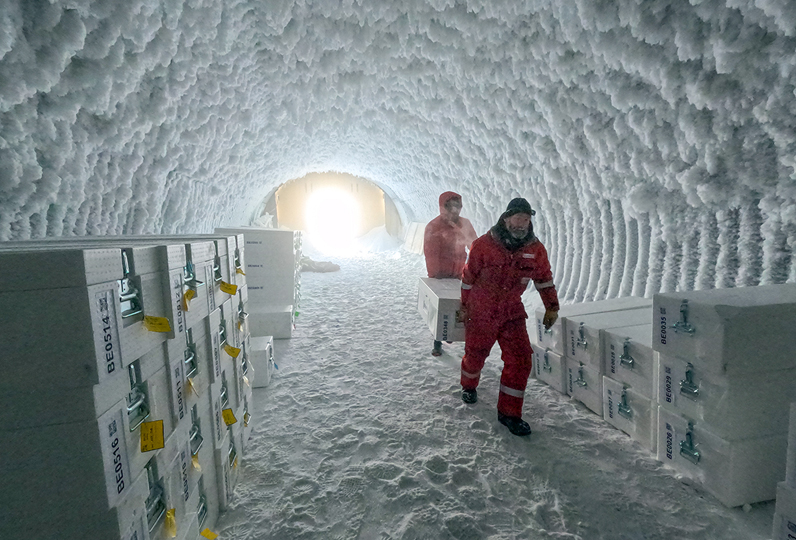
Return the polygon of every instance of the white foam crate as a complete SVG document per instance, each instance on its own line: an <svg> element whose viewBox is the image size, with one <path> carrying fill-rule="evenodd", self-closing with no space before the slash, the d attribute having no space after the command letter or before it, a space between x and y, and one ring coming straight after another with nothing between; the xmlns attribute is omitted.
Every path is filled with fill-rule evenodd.
<svg viewBox="0 0 796 540"><path fill-rule="evenodd" d="M773 531L773 540L791 540L796 538L796 487L790 485L786 482L781 482L777 484L777 492Z"/></svg>
<svg viewBox="0 0 796 540"><path fill-rule="evenodd" d="M19 242L0 243L0 292L15 292L31 290L82 287L109 282L123 277L121 250L117 248L80 248L54 247L49 251L41 249L32 250L24 247L27 243Z"/></svg>
<svg viewBox="0 0 796 540"><path fill-rule="evenodd" d="M655 399L656 382L657 374L656 357L651 347L652 331L652 324L626 327L618 329L610 329L605 331L603 345L604 374L617 381L625 383L644 396L649 399Z"/></svg>
<svg viewBox="0 0 796 540"><path fill-rule="evenodd" d="M638 325L649 321L651 317L651 308L639 308L631 310L572 316L567 318L565 322L566 349L564 354L569 358L574 359L602 372L603 366L603 351L604 331Z"/></svg>
<svg viewBox="0 0 796 540"><path fill-rule="evenodd" d="M250 299L249 318L248 317L250 333L252 337L269 335L276 339L284 339L292 337L294 318L293 305L277 306L267 306L257 307Z"/></svg>
<svg viewBox="0 0 796 540"><path fill-rule="evenodd" d="M755 373L749 372L738 376L718 375L701 369L684 359L674 358L659 354L659 372L657 400L663 407L683 414L707 426L720 437L731 440L784 433L788 431L790 404L796 392L796 369Z"/></svg>
<svg viewBox="0 0 796 540"><path fill-rule="evenodd" d="M250 378L252 385L256 388L269 386L275 363L274 359L273 337L269 336L251 337L251 349L249 355L251 364L254 370L255 376Z"/></svg>
<svg viewBox="0 0 796 540"><path fill-rule="evenodd" d="M418 311L431 332L435 340L444 341L464 341L465 330L463 322L458 321L458 317L461 306L461 281L457 279L420 278L418 285Z"/></svg>
<svg viewBox="0 0 796 540"><path fill-rule="evenodd" d="M545 311L544 307L537 308L534 313L534 317L528 319L528 329L529 335L534 336L534 341L545 348L549 348L561 356L565 353L564 338L564 324L567 317L582 315L634 309L644 307L651 307L652 300L640 297L623 297L599 301L565 305L560 306L557 320L550 329L545 329L543 323Z"/></svg>
<svg viewBox="0 0 796 540"><path fill-rule="evenodd" d="M657 426L657 404L651 399L620 382L604 375L603 380L603 418L610 424L624 432L648 450L655 452L656 448Z"/></svg>
<svg viewBox="0 0 796 540"><path fill-rule="evenodd" d="M655 294L654 299L654 329L653 348L664 355L688 358L701 369L710 372L731 374L775 370L796 367L796 333L793 329L796 324L796 284L762 286Z"/></svg>
<svg viewBox="0 0 796 540"><path fill-rule="evenodd" d="M658 406L658 442L657 459L672 467L685 476L700 481L704 488L726 506L732 507L775 499L776 486L785 473L786 434L733 441L722 439L702 425L691 423L688 418Z"/></svg>
<svg viewBox="0 0 796 540"><path fill-rule="evenodd" d="M568 395L584 404L589 409L602 417L603 412L602 397L602 375L599 369L595 369L588 366L569 357L565 357L567 369L567 391Z"/></svg>
<svg viewBox="0 0 796 540"><path fill-rule="evenodd" d="M533 355L534 373L536 378L562 393L567 395L567 370L564 357L556 353L550 349L543 348L539 345L533 345L534 352Z"/></svg>

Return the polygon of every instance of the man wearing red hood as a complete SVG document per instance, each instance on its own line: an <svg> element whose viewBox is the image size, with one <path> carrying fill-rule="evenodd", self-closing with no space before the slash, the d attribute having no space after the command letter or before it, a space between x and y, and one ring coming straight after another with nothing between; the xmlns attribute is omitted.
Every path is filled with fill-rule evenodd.
<svg viewBox="0 0 796 540"><path fill-rule="evenodd" d="M441 194L439 198L440 215L429 222L425 229L424 240L424 251L427 269L428 277L441 279L446 278L461 279L463 270L467 257L467 251L477 236L473 227L469 220L459 215L462 208L462 200L459 194L449 191ZM432 356L440 356L442 352L442 341L435 341Z"/></svg>

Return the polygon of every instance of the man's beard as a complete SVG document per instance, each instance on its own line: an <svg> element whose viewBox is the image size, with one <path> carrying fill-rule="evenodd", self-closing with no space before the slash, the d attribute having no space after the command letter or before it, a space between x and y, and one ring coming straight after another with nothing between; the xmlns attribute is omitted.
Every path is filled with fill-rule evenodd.
<svg viewBox="0 0 796 540"><path fill-rule="evenodd" d="M515 239L517 240L521 240L527 237L529 230L527 229L508 229L509 234Z"/></svg>

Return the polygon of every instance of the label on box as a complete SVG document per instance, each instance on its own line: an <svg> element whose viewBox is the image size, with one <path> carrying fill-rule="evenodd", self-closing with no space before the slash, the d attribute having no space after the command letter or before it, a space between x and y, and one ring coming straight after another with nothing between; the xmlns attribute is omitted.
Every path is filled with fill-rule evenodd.
<svg viewBox="0 0 796 540"><path fill-rule="evenodd" d="M223 435L221 427L221 417L220 402L218 399L214 399L213 402L215 423L216 427L217 442L221 442Z"/></svg>
<svg viewBox="0 0 796 540"><path fill-rule="evenodd" d="M237 420L232 409L227 408L222 411L223 418L227 426L233 425L233 424L237 423Z"/></svg>
<svg viewBox="0 0 796 540"><path fill-rule="evenodd" d="M222 281L221 280L220 289L221 291L227 294L231 295L235 295L237 292L237 285L230 284L226 282Z"/></svg>
<svg viewBox="0 0 796 540"><path fill-rule="evenodd" d="M155 421L142 423L140 427L141 449L141 453L164 448L164 429L162 420Z"/></svg>
<svg viewBox="0 0 796 540"><path fill-rule="evenodd" d="M241 350L240 348L237 348L225 343L224 348L225 352L232 357L235 358L240 354Z"/></svg>
<svg viewBox="0 0 796 540"><path fill-rule="evenodd" d="M171 327L168 319L164 317L145 316L143 322L144 327L149 331L153 332L162 333L167 333L171 332Z"/></svg>
<svg viewBox="0 0 796 540"><path fill-rule="evenodd" d="M183 275L181 270L176 270L172 276L172 284L174 301L173 302L174 313L176 325L175 332L181 335L184 331L184 317L183 300L185 292L185 288L183 280Z"/></svg>
<svg viewBox="0 0 796 540"><path fill-rule="evenodd" d="M116 318L115 293L113 288L96 293L95 298L96 319L95 334L95 348L97 359L104 359L104 367L98 369L98 378L100 382L104 381L121 370L122 364L119 337Z"/></svg>
<svg viewBox="0 0 796 540"><path fill-rule="evenodd" d="M178 420L182 420L185 416L184 377L184 372L183 368L184 364L182 360L178 359L172 363L170 368L171 382L172 408L174 414Z"/></svg>
<svg viewBox="0 0 796 540"><path fill-rule="evenodd" d="M183 310L187 312L189 310L190 302L193 298L195 298L197 294L195 290L189 288L183 296L183 300L182 304L183 306Z"/></svg>
<svg viewBox="0 0 796 540"><path fill-rule="evenodd" d="M173 508L166 511L165 515L164 526L164 531L168 538L176 538L177 534L176 509Z"/></svg>
<svg viewBox="0 0 796 540"><path fill-rule="evenodd" d="M188 501L190 497L189 480L188 476L190 465L189 454L190 456L189 445L187 442L180 451L180 471L184 501Z"/></svg>
<svg viewBox="0 0 796 540"><path fill-rule="evenodd" d="M209 540L215 540L219 535L213 532L208 528L206 528L200 533L203 537L208 539Z"/></svg>
<svg viewBox="0 0 796 540"><path fill-rule="evenodd" d="M208 289L207 293L208 295L208 305L210 313L216 309L216 304L214 290L210 290L212 288L214 289L214 278L212 265L208 265L206 268L206 281Z"/></svg>
<svg viewBox="0 0 796 540"><path fill-rule="evenodd" d="M219 340L220 342L218 331L211 332L212 341L213 361L214 374L216 380L220 378L221 372L220 363Z"/></svg>
<svg viewBox="0 0 796 540"><path fill-rule="evenodd" d="M127 494L132 483L130 473L124 432L125 428L122 414L124 410L120 408L100 418L98 424L101 440L101 445L106 474L106 488L110 507L115 507Z"/></svg>
<svg viewBox="0 0 796 540"><path fill-rule="evenodd" d="M202 468L199 461L198 453L193 455L192 454L191 460L193 468L198 472L201 473L202 469Z"/></svg>

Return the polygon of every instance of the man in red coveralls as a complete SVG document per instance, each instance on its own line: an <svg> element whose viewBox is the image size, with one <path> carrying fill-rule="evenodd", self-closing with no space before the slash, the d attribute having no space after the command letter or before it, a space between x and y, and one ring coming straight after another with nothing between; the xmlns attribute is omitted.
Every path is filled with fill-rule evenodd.
<svg viewBox="0 0 796 540"><path fill-rule="evenodd" d="M463 317L465 321L465 353L461 365L462 401L474 404L477 400L476 388L486 359L496 341L501 346L503 365L498 403L498 420L516 435L531 435L530 426L521 418L525 387L532 368L532 350L526 328L527 315L520 297L532 279L546 309L543 323L547 329L556 321L559 304L546 249L533 232L531 217L535 213L525 198L514 198L495 226L473 243L463 274L461 296Z"/></svg>
<svg viewBox="0 0 796 540"><path fill-rule="evenodd" d="M461 279L467 255L466 250L478 236L469 220L459 216L462 206L462 200L459 194L449 191L440 195L439 199L440 215L426 225L424 236L424 253L427 267L428 277L441 279L446 278ZM435 340L431 355L439 357L442 353L442 342Z"/></svg>

